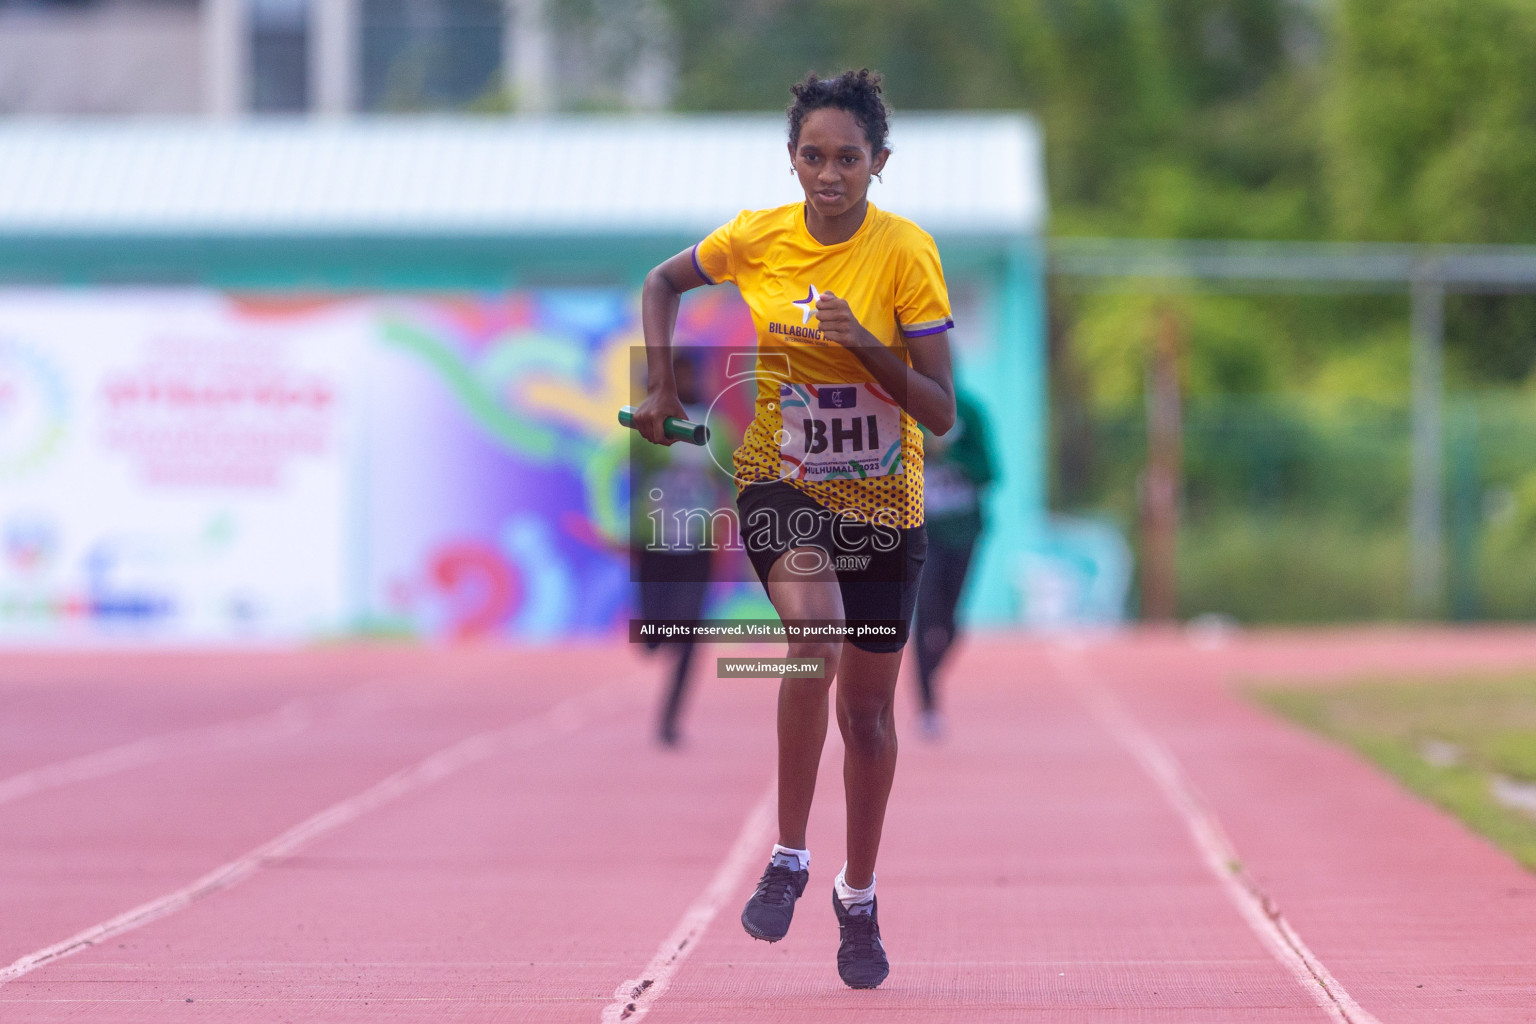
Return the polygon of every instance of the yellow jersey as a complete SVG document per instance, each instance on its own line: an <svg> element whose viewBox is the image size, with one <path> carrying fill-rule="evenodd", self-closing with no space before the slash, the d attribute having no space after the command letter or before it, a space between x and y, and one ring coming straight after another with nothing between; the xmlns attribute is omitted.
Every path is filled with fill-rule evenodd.
<svg viewBox="0 0 1536 1024"><path fill-rule="evenodd" d="M861 326L911 365L904 339L943 332L954 326L940 260L934 239L912 222L869 205L863 223L849 240L829 246L816 241L805 224L803 201L767 210L745 211L693 247L696 270L709 283L735 282L750 311L758 338L755 416L733 458L738 484L785 479L829 510L906 529L923 524L923 460L921 429L878 384L851 351L822 337L815 311L819 294L829 291L846 300Z"/></svg>

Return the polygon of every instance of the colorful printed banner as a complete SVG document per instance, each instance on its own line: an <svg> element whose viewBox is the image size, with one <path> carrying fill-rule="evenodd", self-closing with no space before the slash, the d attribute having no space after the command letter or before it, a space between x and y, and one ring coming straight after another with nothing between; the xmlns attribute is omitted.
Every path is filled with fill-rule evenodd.
<svg viewBox="0 0 1536 1024"><path fill-rule="evenodd" d="M550 289L484 295L248 297L197 289L0 290L0 642L70 642L86 639L291 639L363 631L436 638L511 637L527 639L620 634L635 605L629 561L629 433L615 423L616 409L632 400L632 347L641 344L636 295L619 289ZM677 346L753 347L755 337L745 309L730 289L708 289L683 302ZM983 559L971 603L986 601L991 622L1065 576L1032 557L1025 563ZM759 585L745 569L714 585L710 616L772 617ZM872 444L895 428L867 418L827 426ZM1017 545L1016 509L994 514L994 535ZM990 373L991 348L968 353L972 375Z"/></svg>
<svg viewBox="0 0 1536 1024"><path fill-rule="evenodd" d="M369 626L382 630L453 637L496 635L532 638L615 632L631 616L636 592L629 572L628 433L615 422L618 408L631 400L631 348L642 343L634 295L616 290L550 290L480 298L386 301L376 304L377 333L366 371L365 529ZM746 310L727 293L705 293L684 304L677 331L678 346L750 344L753 337ZM722 582L712 604L717 614L764 613L759 587Z"/></svg>
<svg viewBox="0 0 1536 1024"><path fill-rule="evenodd" d="M620 631L635 599L628 566L628 435L614 419L629 397L631 346L640 343L634 295L620 290L556 290L487 296L246 298L193 289L0 291L0 640L295 638L363 630L433 637L551 637ZM745 311L721 293L688 302L678 331L681 344L751 343ZM753 588L722 583L716 609L764 611Z"/></svg>
<svg viewBox="0 0 1536 1024"><path fill-rule="evenodd" d="M345 622L349 452L352 446L353 370L367 342L367 319L356 308L270 309L204 291L7 291L0 294L0 639L291 637L335 630Z"/></svg>

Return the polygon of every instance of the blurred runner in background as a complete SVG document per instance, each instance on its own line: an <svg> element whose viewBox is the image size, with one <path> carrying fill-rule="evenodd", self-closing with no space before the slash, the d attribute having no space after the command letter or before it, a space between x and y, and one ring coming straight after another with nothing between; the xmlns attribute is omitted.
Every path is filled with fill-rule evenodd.
<svg viewBox="0 0 1536 1024"><path fill-rule="evenodd" d="M711 447L680 444L667 447L645 444L634 449L643 479L633 492L644 500L636 506L632 534L638 549L640 618L648 620L661 619L698 620L702 616L715 553L708 541L709 513L733 505L734 496L716 458L729 459L730 451L711 453ZM646 642L651 652L662 646L676 658L656 723L657 740L666 747L676 746L680 740L679 721L686 697L695 644L693 640L664 642L656 640ZM689 420L704 422L708 413L699 384L700 370L690 354L679 353L673 361L679 400ZM659 527L663 534L659 544L650 544ZM704 515L686 515L695 509Z"/></svg>
<svg viewBox="0 0 1536 1024"><path fill-rule="evenodd" d="M956 612L977 541L984 528L981 492L996 478L988 426L978 403L957 389L955 426L941 438L925 431L925 498L929 551L918 589L915 632L921 707L920 728L925 738L938 739L944 731L944 719L939 709L934 676L957 636Z"/></svg>

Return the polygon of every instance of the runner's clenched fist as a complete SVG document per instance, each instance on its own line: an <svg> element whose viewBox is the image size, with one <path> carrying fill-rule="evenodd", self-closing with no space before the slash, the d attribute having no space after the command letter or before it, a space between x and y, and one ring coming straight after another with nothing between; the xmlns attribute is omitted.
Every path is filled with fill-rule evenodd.
<svg viewBox="0 0 1536 1024"><path fill-rule="evenodd" d="M816 308L816 313L823 336L827 340L849 348L881 344L858 321L846 300L829 291L820 292Z"/></svg>

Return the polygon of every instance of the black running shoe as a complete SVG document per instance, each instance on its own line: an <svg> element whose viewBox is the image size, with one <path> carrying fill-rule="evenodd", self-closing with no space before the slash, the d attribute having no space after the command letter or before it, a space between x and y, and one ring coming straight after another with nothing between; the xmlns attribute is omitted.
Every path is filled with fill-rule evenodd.
<svg viewBox="0 0 1536 1024"><path fill-rule="evenodd" d="M795 870L788 866L770 862L751 898L747 902L740 918L746 932L754 938L775 943L786 935L791 922L795 902L802 894L808 882L808 869Z"/></svg>
<svg viewBox="0 0 1536 1024"><path fill-rule="evenodd" d="M889 975L889 964L880 936L877 915L876 898L845 908L834 887L833 904L840 928L841 939L838 954L838 970L843 981L852 989L874 989Z"/></svg>

